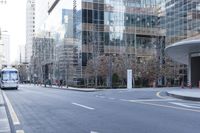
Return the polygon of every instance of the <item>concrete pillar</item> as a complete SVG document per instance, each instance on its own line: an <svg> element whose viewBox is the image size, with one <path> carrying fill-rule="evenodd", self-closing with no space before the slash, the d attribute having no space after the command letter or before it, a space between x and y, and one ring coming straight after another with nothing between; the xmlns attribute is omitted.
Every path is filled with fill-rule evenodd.
<svg viewBox="0 0 200 133"><path fill-rule="evenodd" d="M189 54L188 57L188 68L187 66L188 72L188 77L187 75L188 81L188 86L191 85L191 54Z"/></svg>

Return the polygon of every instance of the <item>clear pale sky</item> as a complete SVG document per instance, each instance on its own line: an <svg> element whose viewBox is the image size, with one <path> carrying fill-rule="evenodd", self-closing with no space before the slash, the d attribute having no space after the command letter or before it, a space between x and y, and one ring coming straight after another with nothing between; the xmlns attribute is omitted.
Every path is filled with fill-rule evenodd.
<svg viewBox="0 0 200 133"><path fill-rule="evenodd" d="M0 4L0 26L2 30L6 30L9 32L10 36L10 51L11 63L15 61L19 58L19 45L25 45L26 39L26 0L7 0L7 4Z"/></svg>

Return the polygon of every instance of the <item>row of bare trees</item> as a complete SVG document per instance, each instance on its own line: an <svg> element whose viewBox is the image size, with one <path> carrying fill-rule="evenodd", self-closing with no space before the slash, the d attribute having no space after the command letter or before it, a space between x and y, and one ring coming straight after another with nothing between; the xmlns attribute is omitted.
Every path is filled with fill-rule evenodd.
<svg viewBox="0 0 200 133"><path fill-rule="evenodd" d="M173 77L175 73L173 67L170 63L171 62L165 62L164 64L160 64L156 58L154 57L147 58L141 59L139 60L134 57L128 57L125 55L101 55L97 57L89 60L88 59L87 65L85 69L84 74L85 83L92 86L93 85L97 82L98 86L108 86L111 81L113 86L122 87L126 86L127 70L128 69L132 69L133 71L133 75L137 86L152 86L155 81L156 83L159 78L163 78L166 82L162 85L167 85L167 79L169 79ZM95 81L95 76L97 76L97 81Z"/></svg>

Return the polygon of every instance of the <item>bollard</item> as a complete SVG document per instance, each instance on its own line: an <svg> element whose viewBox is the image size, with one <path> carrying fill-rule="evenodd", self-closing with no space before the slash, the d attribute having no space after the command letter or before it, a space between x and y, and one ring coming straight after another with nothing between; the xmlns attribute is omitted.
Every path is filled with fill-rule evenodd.
<svg viewBox="0 0 200 133"><path fill-rule="evenodd" d="M181 82L181 88L184 88L184 84L185 83Z"/></svg>
<svg viewBox="0 0 200 133"><path fill-rule="evenodd" d="M192 89L192 85L190 84L187 86L191 89Z"/></svg>
<svg viewBox="0 0 200 133"><path fill-rule="evenodd" d="M156 82L154 80L153 84L153 88L156 88Z"/></svg>
<svg viewBox="0 0 200 133"><path fill-rule="evenodd" d="M199 89L200 87L200 80L199 82Z"/></svg>

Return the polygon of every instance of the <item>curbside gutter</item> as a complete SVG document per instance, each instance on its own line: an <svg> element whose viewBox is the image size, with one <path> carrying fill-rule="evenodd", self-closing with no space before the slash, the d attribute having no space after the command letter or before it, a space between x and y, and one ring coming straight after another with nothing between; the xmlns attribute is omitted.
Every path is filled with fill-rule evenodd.
<svg viewBox="0 0 200 133"><path fill-rule="evenodd" d="M172 97L185 100L196 101L200 101L200 97L196 97L188 96L181 95L170 92L166 92L167 95Z"/></svg>
<svg viewBox="0 0 200 133"><path fill-rule="evenodd" d="M0 133L11 133L11 130L9 122L8 115L6 109L6 105L5 107L6 104L3 97L2 91L0 88Z"/></svg>

